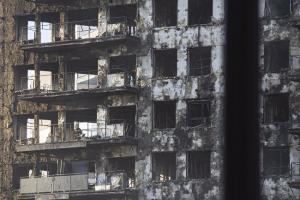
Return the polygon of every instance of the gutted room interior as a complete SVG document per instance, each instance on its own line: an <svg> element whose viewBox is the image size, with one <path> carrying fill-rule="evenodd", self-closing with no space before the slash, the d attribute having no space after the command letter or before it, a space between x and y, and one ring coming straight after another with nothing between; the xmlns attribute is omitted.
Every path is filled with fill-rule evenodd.
<svg viewBox="0 0 300 200"><path fill-rule="evenodd" d="M288 94L282 93L284 94L274 94L268 95L264 97L264 121L267 123L273 123L280 122L284 122L289 120L289 94Z"/></svg>
<svg viewBox="0 0 300 200"><path fill-rule="evenodd" d="M278 0L266 0L265 3L265 16L268 17L287 17L290 15L291 11L291 1L289 0L284 1Z"/></svg>
<svg viewBox="0 0 300 200"><path fill-rule="evenodd" d="M155 26L157 27L161 27L176 26L177 24L177 9L178 1L176 0L154 0L154 18Z"/></svg>
<svg viewBox="0 0 300 200"><path fill-rule="evenodd" d="M206 24L211 22L212 13L213 9L213 1L211 0L188 0L188 6L189 10L188 23L189 25Z"/></svg>
<svg viewBox="0 0 300 200"><path fill-rule="evenodd" d="M189 75L192 76L209 75L211 72L211 47L197 47L195 48L191 48L188 50L189 58Z"/></svg>
<svg viewBox="0 0 300 200"><path fill-rule="evenodd" d="M173 77L177 76L177 49L165 49L161 50L154 50L154 60L155 72L155 76L158 78L162 78Z"/></svg>
<svg viewBox="0 0 300 200"><path fill-rule="evenodd" d="M272 73L280 73L281 71L288 70L290 66L289 63L289 52L290 44L289 46L290 41L288 40L279 40L277 41L271 41L266 43L264 47L264 62L266 71Z"/></svg>

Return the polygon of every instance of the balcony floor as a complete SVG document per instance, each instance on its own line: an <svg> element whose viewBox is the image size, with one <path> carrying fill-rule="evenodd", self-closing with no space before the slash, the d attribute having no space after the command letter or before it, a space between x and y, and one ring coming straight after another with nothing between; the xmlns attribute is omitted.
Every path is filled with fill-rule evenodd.
<svg viewBox="0 0 300 200"><path fill-rule="evenodd" d="M105 97L111 95L118 94L118 95L126 93L129 94L136 94L138 90L136 87L132 87L124 86L122 87L105 88L85 89L71 91L53 92L37 93L19 94L18 97L21 100L30 101L40 103L45 103L58 104L65 105L69 102L67 101L73 101L75 98L77 102L82 100L87 101L89 100L87 99L93 99L101 97Z"/></svg>
<svg viewBox="0 0 300 200"><path fill-rule="evenodd" d="M133 197L137 196L137 189L126 189L124 190L120 190L100 191L90 190L86 191L66 192L62 193L44 194L24 194L18 195L18 199L36 199L37 196L38 198L39 199L69 199L78 200L83 198L87 200L96 198L105 200L109 197L115 198L119 198L123 199L127 197Z"/></svg>
<svg viewBox="0 0 300 200"><path fill-rule="evenodd" d="M138 37L126 35L118 35L114 36L110 36L91 38L86 39L68 40L53 42L49 43L33 44L26 44L21 45L21 49L26 51L30 51L40 53L62 52L64 52L68 53L72 50L76 50L84 48L98 48L102 47L104 48L109 46L115 43L120 43L137 44L139 41Z"/></svg>
<svg viewBox="0 0 300 200"><path fill-rule="evenodd" d="M99 144L100 145L104 147L118 145L137 145L137 138L133 138L119 137L121 138L93 139L95 140L90 139L79 141L60 142L54 143L46 143L27 145L23 145L17 144L16 147L16 152L28 152L47 151L68 150L68 149L89 148L99 148Z"/></svg>

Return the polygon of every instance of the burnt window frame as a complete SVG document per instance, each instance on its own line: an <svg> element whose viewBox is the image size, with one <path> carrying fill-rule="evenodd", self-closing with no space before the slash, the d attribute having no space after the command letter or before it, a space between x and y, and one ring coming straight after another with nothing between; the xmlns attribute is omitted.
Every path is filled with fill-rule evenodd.
<svg viewBox="0 0 300 200"><path fill-rule="evenodd" d="M176 48L163 48L161 49L152 49L152 59L153 73L153 77L156 79L165 79L177 77L178 69L178 49ZM174 55L176 55L176 64L174 68L175 71L174 74L165 76L166 75L161 75L160 68L161 67L157 66L157 53L159 52L163 52L166 51L173 51Z"/></svg>
<svg viewBox="0 0 300 200"><path fill-rule="evenodd" d="M153 27L156 28L172 27L177 26L178 24L178 0L174 0L172 1L176 1L176 18L175 22L177 22L173 25L174 24L170 25L164 25L166 26L161 25L158 25L157 22L157 12L158 12L156 8L157 1L161 1L159 0L152 0L152 5L153 9L152 13L153 23ZM169 0L164 0L167 1Z"/></svg>
<svg viewBox="0 0 300 200"><path fill-rule="evenodd" d="M194 26L201 25L210 24L212 22L213 14L213 0L208 0L211 1L211 15L209 20L207 21L209 22L202 22L198 23L200 22L195 23L191 23L190 14L191 9L190 8L191 4L190 6L191 3L189 2L193 0L187 0L188 2L187 1L188 7L188 13L187 11L188 15L188 22L187 20L188 26ZM200 1L202 0L197 0Z"/></svg>
<svg viewBox="0 0 300 200"><path fill-rule="evenodd" d="M196 151L187 151L186 154L186 164L187 178L188 180L197 179L207 179L211 177L211 161L212 159L211 154L211 150L198 150ZM208 170L205 172L203 172L203 176L196 177L195 174L193 177L191 174L190 164L191 164L190 160L193 155L194 153L194 156L199 156L199 154L204 154L201 156L205 156L207 160L206 160L202 162L200 160L201 164L209 165L208 166L208 168L209 169L203 169L206 168L207 166L202 167L201 171L202 170ZM200 170L199 168L201 167L197 166L200 167L196 169ZM199 160L197 163L199 164ZM206 154L208 155L205 155Z"/></svg>
<svg viewBox="0 0 300 200"><path fill-rule="evenodd" d="M290 154L290 150L289 146L277 146L273 147L264 147L263 150L263 160L262 158L263 174L265 176L289 176L290 170L290 161L291 163ZM278 165L280 166L269 166L267 167L265 166L271 162L268 162L270 158L270 153L275 153L279 153L279 161ZM285 153L288 155L286 155L287 163L283 164L284 160L283 157ZM276 172L266 172L272 168L276 170ZM269 159L265 159L265 158L269 158ZM269 153L268 155L265 154ZM272 160L274 160L273 157ZM265 151L270 151L268 152Z"/></svg>
<svg viewBox="0 0 300 200"><path fill-rule="evenodd" d="M263 96L263 120L262 120L264 124L279 123L285 123L289 121L290 119L290 99L289 101L290 94L288 93L274 93L270 94L267 94ZM272 119L269 119L270 114L266 114L269 112L267 107L269 106L267 104L268 98L276 97L277 95L277 99L279 96L283 96L283 98L287 98L288 102L288 104L284 104L282 105L287 106L287 119L283 121L279 120L274 120L275 117L274 116L270 117Z"/></svg>
<svg viewBox="0 0 300 200"><path fill-rule="evenodd" d="M151 171L152 177L152 181L155 182L168 182L173 181L177 179L177 167L176 169L177 163L177 155L176 151L165 151L163 152L152 152L151 155L151 166L152 170ZM173 167L170 169L169 170L171 177L171 179L169 180L162 180L164 181L159 180L159 176L156 175L157 171L155 166L157 166L157 163L159 164L163 164L160 162L157 162L157 157L158 156L162 156L160 157L167 156L170 160L172 159L174 163L170 163L167 165ZM157 179L158 176L158 181Z"/></svg>
<svg viewBox="0 0 300 200"><path fill-rule="evenodd" d="M264 70L268 73L279 73L290 70L291 69L291 65L290 58L291 58L290 53L290 40L288 39L284 39L280 40L276 40L268 41L264 42L264 64ZM287 45L288 50L287 51L287 66L280 66L276 68L272 68L272 57L278 57L275 55L276 56L272 56L272 49L276 49L276 46L279 45L281 44L279 43L283 43L283 45Z"/></svg>
<svg viewBox="0 0 300 200"><path fill-rule="evenodd" d="M153 104L152 113L153 113L152 118L152 123L153 121L152 125L153 129L157 130L161 130L172 129L176 128L177 124L176 109L177 111L177 100L162 100L160 101L153 101L152 106ZM165 103L167 102L174 103L175 108L174 113L174 127L165 127L163 128L157 127L156 110L156 104L159 103Z"/></svg>
<svg viewBox="0 0 300 200"><path fill-rule="evenodd" d="M194 127L201 126L205 125L210 124L211 120L211 109L212 105L211 107L212 102L211 99L194 99L192 100L187 100L186 102L187 106L185 107L187 107L186 112L186 126L189 127ZM208 117L201 117L201 120L205 118L205 121L207 122L203 122L199 124L194 126L192 124L191 126L190 117L191 119L190 115L191 111L190 110L190 106L193 104L205 104L203 103L208 103L209 105L209 113Z"/></svg>
<svg viewBox="0 0 300 200"><path fill-rule="evenodd" d="M210 75L212 72L212 46L199 46L197 47L191 47L187 48L188 65L188 76L203 76ZM210 54L209 63L210 61L209 68L209 72L207 73L203 73L204 70L205 72L205 67L203 70L203 65L199 66L201 67L199 68L201 72L198 74L192 74L191 71L192 67L192 62L191 55L193 51L197 51L197 50L201 51L203 49L209 49ZM198 52L196 52L199 54L202 54ZM193 69L198 69L194 67ZM203 60L202 58L201 60Z"/></svg>

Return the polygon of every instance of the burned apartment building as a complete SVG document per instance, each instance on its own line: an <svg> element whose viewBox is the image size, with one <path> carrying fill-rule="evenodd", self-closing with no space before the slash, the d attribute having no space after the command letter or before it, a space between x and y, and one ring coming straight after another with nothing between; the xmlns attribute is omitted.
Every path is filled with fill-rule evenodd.
<svg viewBox="0 0 300 200"><path fill-rule="evenodd" d="M260 39L259 63L260 77L259 114L260 130L261 186L262 199L267 200L277 200L300 199L300 193L300 106L300 31L300 0L259 0Z"/></svg>
<svg viewBox="0 0 300 200"><path fill-rule="evenodd" d="M10 0L0 1L1 77L1 162L0 199L103 199L107 200L128 199L150 200L169 199L180 200L221 199L223 192L222 184L223 178L223 127L222 123L224 90L223 54L224 42L224 0Z"/></svg>

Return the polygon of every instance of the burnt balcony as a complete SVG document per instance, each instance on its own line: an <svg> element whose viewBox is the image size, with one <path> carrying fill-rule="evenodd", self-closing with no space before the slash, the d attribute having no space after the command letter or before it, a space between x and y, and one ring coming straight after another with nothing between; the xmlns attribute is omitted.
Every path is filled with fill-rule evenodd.
<svg viewBox="0 0 300 200"><path fill-rule="evenodd" d="M121 145L134 145L137 143L137 139L135 136L135 123L130 121L125 120L112 123L108 123L103 120L99 120L96 122L78 122L59 124L54 124L39 126L38 129L38 134L35 130L33 125L27 125L19 128L16 150L18 152L49 151L56 151L56 150L93 147L98 147L98 145L104 146ZM34 136L39 135L39 138Z"/></svg>
<svg viewBox="0 0 300 200"><path fill-rule="evenodd" d="M102 98L116 94L120 95L125 94L135 94L139 91L135 83L135 78L134 74L126 71L119 71L115 73L111 73L107 74L105 83L101 83L99 76L97 71L88 71L84 72L71 72L63 74L53 74L49 73L45 75L40 76L40 87L37 89L35 77L31 76L21 77L20 85L16 93L19 99L29 101L41 103L64 104L75 101L82 102L95 101L95 98Z"/></svg>
<svg viewBox="0 0 300 200"><path fill-rule="evenodd" d="M99 172L101 173L90 172L78 174L60 174L48 176L47 174L43 175L45 176L31 177L20 178L20 188L19 192L18 199L26 199L30 198L47 199L79 199L92 197L99 198L101 197L106 198L112 198L117 197L122 198L131 197L131 198L136 196L137 192L135 188L135 183L133 179L128 177L126 172L122 171L115 171L111 172Z"/></svg>
<svg viewBox="0 0 300 200"><path fill-rule="evenodd" d="M42 23L37 27L34 23L21 28L21 48L22 50L40 53L67 53L71 51L74 52L79 49L82 51L82 49L98 48L105 48L120 44L129 45L136 45L139 41L136 32L136 27L134 23L129 23L126 17L117 17L109 20L109 21L105 26L99 25L98 19L81 20L65 22L63 25L59 23ZM63 37L59 36L58 31L61 29L66 30Z"/></svg>

